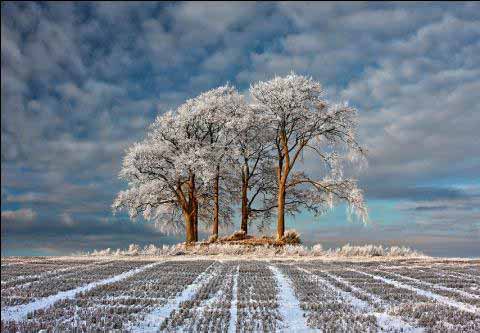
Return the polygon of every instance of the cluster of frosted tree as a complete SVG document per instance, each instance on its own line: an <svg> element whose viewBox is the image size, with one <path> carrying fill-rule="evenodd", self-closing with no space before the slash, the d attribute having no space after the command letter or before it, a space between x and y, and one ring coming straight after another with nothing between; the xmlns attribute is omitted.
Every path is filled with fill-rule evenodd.
<svg viewBox="0 0 480 333"><path fill-rule="evenodd" d="M128 148L119 177L128 181L128 189L119 193L113 205L113 210L126 209L132 219L141 214L146 220L154 220L165 230L186 230L186 242L198 241L199 221L211 230L212 236L218 237L219 225L231 223L234 207L240 207L241 229L246 232L250 222L256 219L261 227L275 215L277 219L277 238L283 238L285 227L285 214L294 214L304 209L320 214L340 201L346 202L350 210L365 219L366 211L361 190L357 186L355 180L344 177L342 170L346 161L356 165L362 161L363 151L355 139L356 110L344 104L332 104L322 98L322 89L319 83L308 77L291 74L285 77L278 77L266 82L258 82L250 87L251 104L230 85L219 87L188 100L176 110L159 115L151 126L145 139ZM316 167L308 174L301 162L304 154L316 159Z"/></svg>

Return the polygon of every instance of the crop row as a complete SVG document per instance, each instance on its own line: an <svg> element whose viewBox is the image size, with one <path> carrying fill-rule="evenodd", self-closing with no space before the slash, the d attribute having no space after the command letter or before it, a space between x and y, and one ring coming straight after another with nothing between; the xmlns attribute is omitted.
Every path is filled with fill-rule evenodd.
<svg viewBox="0 0 480 333"><path fill-rule="evenodd" d="M242 262L239 267L238 286L237 299L238 297L237 310L237 332L277 331L283 326L282 319L279 311L278 296L278 290L275 279L272 272L267 266L265 262L253 261L249 262Z"/></svg>
<svg viewBox="0 0 480 333"><path fill-rule="evenodd" d="M207 332L224 332L228 330L231 318L231 304L233 295L232 293L236 270L234 263L228 263L226 264L220 264L205 284L201 285L192 298L184 301L180 303L178 309L174 309L170 315L163 322L160 328L162 331L166 331Z"/></svg>
<svg viewBox="0 0 480 333"><path fill-rule="evenodd" d="M2 263L1 272L1 277L2 289L8 287L15 285L16 281L22 283L31 281L48 273L62 272L60 271L79 267L97 262L94 260L68 260L63 261L36 260L32 261L18 261L10 262L4 266Z"/></svg>
<svg viewBox="0 0 480 333"><path fill-rule="evenodd" d="M1 332L37 332L44 329L50 332L74 331L79 332L148 330L199 332L248 332L294 330L296 326L289 325L290 321L326 332L408 332L421 327L428 332L480 332L479 298L474 293L478 286L475 275L477 268L476 264L457 266L450 262L438 262L431 265L421 261L344 262L324 261L238 261L188 260L168 261L146 267L118 281L99 285L95 282L147 265L147 262L134 259L92 263L74 263L71 270L61 265L42 272L43 266L52 263L37 258L25 264L26 268L22 268L21 261L9 261L1 268L17 277L10 281L41 276L37 279L9 287L2 283L2 316L4 305L27 303L66 290L70 290L93 283L92 288L60 300L50 306L43 305L41 309L28 313L27 318L16 322L1 320ZM31 274L27 275L16 274L15 268ZM40 272L30 267L39 265ZM14 304L15 298L23 300ZM292 319L303 316L301 320Z"/></svg>
<svg viewBox="0 0 480 333"><path fill-rule="evenodd" d="M346 269L342 270L330 271L331 274L339 276L353 286L360 289L381 299L385 302L390 314L402 317L408 320L416 322L417 325L423 327L428 331L436 332L441 331L448 332L452 331L471 332L478 332L480 328L480 314L467 312L449 305L436 302L430 298L405 288L401 288L378 280L368 275L355 271Z"/></svg>
<svg viewBox="0 0 480 333"><path fill-rule="evenodd" d="M41 283L49 280L53 278L57 278L70 275L75 274L94 267L100 267L107 264L111 263L111 261L106 261L100 262L91 261L87 262L83 262L82 264L77 264L49 265L50 268L46 270L40 270L40 273L28 275L24 275L13 278L7 280L2 282L2 292L10 288L22 288L27 286L33 284ZM35 285L31 287L35 288Z"/></svg>
<svg viewBox="0 0 480 333"><path fill-rule="evenodd" d="M121 281L98 286L86 292L77 294L74 299L64 299L57 302L52 306L29 314L27 319L23 321L2 323L2 332L37 332L42 329L59 332L64 331L91 332L98 331L123 330L134 324L142 321L148 313L166 304L168 300L174 298L213 263L207 261L191 262L171 262L161 264L145 270Z"/></svg>
<svg viewBox="0 0 480 333"><path fill-rule="evenodd" d="M289 265L278 265L282 272L288 276L291 281L296 296L300 302L300 306L306 314L308 326L319 329L325 332L376 332L378 329L376 317L361 309L353 306L336 290L310 274L296 267Z"/></svg>
<svg viewBox="0 0 480 333"><path fill-rule="evenodd" d="M480 297L474 294L470 294L464 290L470 291L471 287L476 285L474 281L467 279L459 280L461 279L448 279L444 277L439 277L433 274L427 274L422 271L395 271L365 270L366 272L390 279L424 290L430 291L435 293L463 303L474 305L480 309Z"/></svg>
<svg viewBox="0 0 480 333"><path fill-rule="evenodd" d="M19 285L4 289L2 287L2 297L1 301L2 307L7 306L11 306L28 303L40 298L56 294L60 292L74 289L77 287L96 281L108 278L126 271L145 265L145 261L118 261L107 263L84 267L68 273L51 276L29 283Z"/></svg>

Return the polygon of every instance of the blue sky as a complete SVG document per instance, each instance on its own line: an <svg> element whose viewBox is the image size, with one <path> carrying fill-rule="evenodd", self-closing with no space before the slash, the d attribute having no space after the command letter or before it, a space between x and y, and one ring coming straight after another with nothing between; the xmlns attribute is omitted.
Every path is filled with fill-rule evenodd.
<svg viewBox="0 0 480 333"><path fill-rule="evenodd" d="M378 243L410 245L433 255L474 256L480 254L480 103L480 5L476 3L252 3L74 3L66 4L1 2L1 216L2 254L64 254L84 249L125 247L131 242L163 244L183 240L183 236L163 235L150 224L139 221L132 224L124 214L113 216L109 208L115 194L127 185L117 179L124 149L143 136L146 128L156 115L205 90L230 82L241 91L247 91L251 82L294 71L312 76L323 84L330 100L346 100L360 111L360 140L368 149L369 168L349 172L361 182L370 210L370 222L367 226L347 221L343 205L319 218L303 213L288 220L287 226L300 230L307 244L320 242L328 247L346 244ZM317 170L315 161L306 160L304 166L313 173Z"/></svg>

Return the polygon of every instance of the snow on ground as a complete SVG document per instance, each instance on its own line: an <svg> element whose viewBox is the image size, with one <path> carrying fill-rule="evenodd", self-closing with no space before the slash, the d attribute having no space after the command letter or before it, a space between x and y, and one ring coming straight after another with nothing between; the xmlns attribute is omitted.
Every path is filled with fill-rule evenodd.
<svg viewBox="0 0 480 333"><path fill-rule="evenodd" d="M437 284L434 284L414 278L404 275L403 275L393 272L388 271L388 273L394 276L396 276L402 279L408 280L425 286L428 287L441 290L453 292L466 297L480 299L480 296L469 293L462 290L452 288Z"/></svg>
<svg viewBox="0 0 480 333"><path fill-rule="evenodd" d="M238 290L238 283L239 267L238 265L235 273L233 277L232 299L230 311L230 313L229 332L235 332L237 318Z"/></svg>
<svg viewBox="0 0 480 333"><path fill-rule="evenodd" d="M86 285L71 290L59 292L60 293L43 298L37 300L29 303L16 306L7 307L1 310L1 314L2 320L7 321L11 320L15 321L19 321L26 318L27 314L36 310L44 309L52 305L60 299L74 298L77 293L85 292L98 286L104 285L115 282L120 281L143 271L161 263L162 262L156 262L120 274L106 279L90 283Z"/></svg>
<svg viewBox="0 0 480 333"><path fill-rule="evenodd" d="M99 264L99 262L93 262L89 263L80 265L65 265L69 267L57 268L52 270L48 270L39 274L27 275L21 275L14 278L9 279L6 281L1 281L2 289L10 288L4 286L8 284L17 287L26 287L40 280L48 277L61 276L59 275L73 272L78 269L83 269L94 266ZM105 263L111 262L114 260L110 260L102 262Z"/></svg>
<svg viewBox="0 0 480 333"><path fill-rule="evenodd" d="M459 288L466 288L474 282L461 282L461 273L480 278L480 260L463 261L427 259L389 260L370 259L366 260L296 259L249 258L193 258L184 256L145 262L137 257L122 258L112 257L99 260L97 273L106 259L114 262L102 267L115 276L103 275L95 281L91 282L97 275L86 275L91 278L75 288L53 294L21 305L1 307L1 332L34 332L44 328L70 331L69 319L78 314L78 327L87 332L89 325L100 331L115 329L139 332L157 332L162 326L167 331L208 331L212 328L230 332L265 331L309 332L334 328L350 331L368 328L385 332L457 331L475 333L480 332L480 302L478 294L472 295L455 287L456 283L439 286L433 281L442 281L442 277L451 272L459 275ZM40 286L62 282L68 277L62 274L54 280L34 268L39 264L26 261L10 272L12 277L28 272L40 280ZM473 296L469 304L463 303L461 295ZM37 284L32 284L27 292L35 291ZM418 269L424 270L423 274L411 275ZM130 277L136 281L131 283L123 280ZM121 326L112 327L112 320ZM14 292L10 297L22 297ZM393 270L393 275L383 274ZM20 287L18 293L26 293Z"/></svg>
<svg viewBox="0 0 480 333"><path fill-rule="evenodd" d="M367 273L352 269L352 271L369 276L375 279L383 282L389 284L394 285L395 287L407 289L412 291L420 295L427 297L444 304L471 313L480 313L480 309L468 304L458 302L447 297L434 293L430 291L420 289L397 281L380 276Z"/></svg>
<svg viewBox="0 0 480 333"><path fill-rule="evenodd" d="M170 316L173 311L178 308L181 303L190 299L195 295L197 291L211 279L219 274L220 268L216 263L212 263L204 272L200 274L194 282L190 285L178 296L170 301L163 307L155 309L145 316L144 321L135 326L128 328L132 331L137 332L158 332L163 321Z"/></svg>
<svg viewBox="0 0 480 333"><path fill-rule="evenodd" d="M345 299L347 299L350 305L354 308L361 311L365 311L365 310L369 309L369 304L364 301L357 298L337 288L325 280L311 272L311 271L301 267L298 267L298 269L310 275L312 279L313 279L318 283L322 284L326 286L330 289L335 290L338 294L342 295Z"/></svg>
<svg viewBox="0 0 480 333"><path fill-rule="evenodd" d="M304 311L301 310L299 302L295 296L289 279L281 273L277 267L273 266L269 266L270 270L274 273L278 288L281 292L279 295L280 310L283 320L286 325L285 330L299 332L309 332L314 331L306 325Z"/></svg>
<svg viewBox="0 0 480 333"><path fill-rule="evenodd" d="M366 296L367 297L374 303L377 304L382 304L382 300L378 297L354 286L344 279L339 276L331 274L331 273L324 272L324 274L332 279L337 281L351 289L351 290Z"/></svg>
<svg viewBox="0 0 480 333"><path fill-rule="evenodd" d="M361 312L367 312L373 315L377 318L377 324L382 332L392 332L399 330L406 333L410 332L411 333L424 332L423 328L414 327L400 318L395 316L392 316L384 312L376 312L373 307L369 305L366 301L356 298L351 294L339 289L324 279L315 275L309 270L299 267L299 269L309 274L319 282L327 286L331 289L335 290L355 308ZM376 303L381 301L377 298L353 286L343 279L339 277L327 273L327 275L340 282L348 286L352 291L356 291L372 298Z"/></svg>

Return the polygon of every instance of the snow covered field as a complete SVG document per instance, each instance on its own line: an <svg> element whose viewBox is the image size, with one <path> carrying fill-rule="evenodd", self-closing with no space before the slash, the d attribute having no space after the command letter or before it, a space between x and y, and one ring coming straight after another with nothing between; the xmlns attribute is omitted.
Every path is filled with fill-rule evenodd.
<svg viewBox="0 0 480 333"><path fill-rule="evenodd" d="M80 332L116 330L120 331L253 332L261 331L330 332L480 332L480 260L424 259L339 259L325 258L281 259L277 258L258 260L249 258L181 257L123 257L2 258L1 273L1 332L71 331L75 329Z"/></svg>

